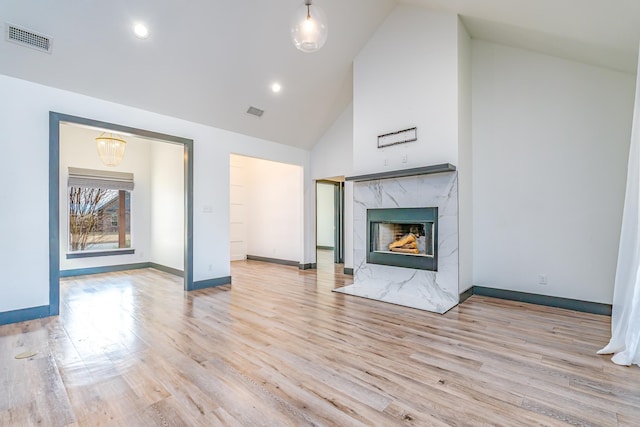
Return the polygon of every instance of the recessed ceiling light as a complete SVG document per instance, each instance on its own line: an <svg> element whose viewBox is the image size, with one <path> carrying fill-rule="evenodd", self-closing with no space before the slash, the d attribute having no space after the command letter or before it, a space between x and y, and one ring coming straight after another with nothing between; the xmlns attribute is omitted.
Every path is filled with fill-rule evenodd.
<svg viewBox="0 0 640 427"><path fill-rule="evenodd" d="M282 88L280 84L278 83L273 83L271 86L271 90L275 93L276 93L280 92Z"/></svg>
<svg viewBox="0 0 640 427"><path fill-rule="evenodd" d="M133 30L135 34L138 38L145 39L147 38L149 34L149 30L148 29L145 25L141 23L136 23L133 29Z"/></svg>

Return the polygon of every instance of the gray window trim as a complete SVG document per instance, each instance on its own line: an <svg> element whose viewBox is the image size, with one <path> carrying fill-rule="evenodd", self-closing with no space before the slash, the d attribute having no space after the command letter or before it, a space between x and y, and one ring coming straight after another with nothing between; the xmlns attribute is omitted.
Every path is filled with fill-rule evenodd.
<svg viewBox="0 0 640 427"><path fill-rule="evenodd" d="M94 251L90 251L72 252L66 253L66 259L88 258L95 257L111 256L122 255L129 255L135 253L135 249L127 248L121 249L104 250Z"/></svg>

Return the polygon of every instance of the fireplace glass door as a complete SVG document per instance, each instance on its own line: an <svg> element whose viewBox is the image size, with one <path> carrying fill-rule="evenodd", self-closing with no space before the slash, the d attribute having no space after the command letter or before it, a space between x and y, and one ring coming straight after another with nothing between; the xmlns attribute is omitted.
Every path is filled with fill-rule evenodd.
<svg viewBox="0 0 640 427"><path fill-rule="evenodd" d="M374 236L373 243L375 252L392 253L410 256L426 256L433 257L434 253L434 243L433 236L434 222L412 223L378 222L373 222L373 232Z"/></svg>
<svg viewBox="0 0 640 427"><path fill-rule="evenodd" d="M367 245L369 249L367 259L368 263L379 264L437 271L437 207L426 208L368 209L367 214L368 222Z"/></svg>

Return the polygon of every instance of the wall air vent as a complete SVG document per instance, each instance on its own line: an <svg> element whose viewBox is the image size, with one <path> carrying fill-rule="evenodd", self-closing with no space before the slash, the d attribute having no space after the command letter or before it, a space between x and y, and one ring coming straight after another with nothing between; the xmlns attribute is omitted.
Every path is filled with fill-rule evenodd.
<svg viewBox="0 0 640 427"><path fill-rule="evenodd" d="M48 36L34 32L34 31L19 27L13 24L5 23L6 33L5 31L6 40L20 45L30 47L46 53L51 53L52 43L52 38Z"/></svg>
<svg viewBox="0 0 640 427"><path fill-rule="evenodd" d="M255 116L260 117L264 114L264 111L255 107L252 106L251 105L247 111L247 113Z"/></svg>

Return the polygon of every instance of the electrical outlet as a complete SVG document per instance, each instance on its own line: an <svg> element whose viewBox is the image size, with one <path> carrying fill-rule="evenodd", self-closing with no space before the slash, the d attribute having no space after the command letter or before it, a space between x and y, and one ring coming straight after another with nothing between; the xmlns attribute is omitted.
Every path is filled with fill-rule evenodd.
<svg viewBox="0 0 640 427"><path fill-rule="evenodd" d="M539 274L538 279L539 277L539 284L543 285L547 285L548 283L548 279L546 274Z"/></svg>
<svg viewBox="0 0 640 427"><path fill-rule="evenodd" d="M213 267L213 265L211 264L208 265L208 270L211 271L212 271Z"/></svg>
<svg viewBox="0 0 640 427"><path fill-rule="evenodd" d="M389 163L388 159L384 159L384 166L388 166L389 164Z"/></svg>
<svg viewBox="0 0 640 427"><path fill-rule="evenodd" d="M407 154L404 154L402 157L401 161L403 162L401 163L407 163L408 159Z"/></svg>

